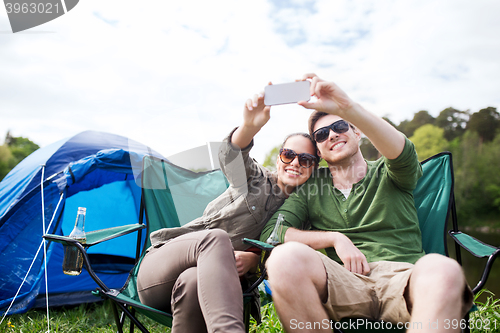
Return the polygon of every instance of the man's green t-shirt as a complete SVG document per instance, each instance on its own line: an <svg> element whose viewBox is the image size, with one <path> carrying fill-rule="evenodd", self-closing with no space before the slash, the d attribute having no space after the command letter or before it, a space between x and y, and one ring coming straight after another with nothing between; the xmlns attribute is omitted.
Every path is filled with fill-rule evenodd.
<svg viewBox="0 0 500 333"><path fill-rule="evenodd" d="M328 168L319 168L310 179L293 193L267 223L261 234L261 241L266 241L273 229L279 214L283 214L285 218L284 224L279 236L282 243L286 230L290 227L306 230L327 231L337 231L347 236L366 257L368 262L383 261L393 261L414 263L424 255L416 209L414 204L413 191L422 172L413 143L406 138L404 150L396 159L390 160L383 157L375 161L367 161L367 175L353 186L347 199L333 184L332 175ZM341 262L333 248L326 248L326 253L331 259Z"/></svg>

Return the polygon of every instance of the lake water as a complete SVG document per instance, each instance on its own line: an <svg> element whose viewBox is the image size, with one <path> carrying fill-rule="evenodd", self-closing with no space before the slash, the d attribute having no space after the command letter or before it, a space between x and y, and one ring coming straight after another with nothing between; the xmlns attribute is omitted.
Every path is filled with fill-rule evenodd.
<svg viewBox="0 0 500 333"><path fill-rule="evenodd" d="M488 258L477 258L462 248L461 251L462 263L466 276L468 282L472 289L475 287L480 279ZM493 266L484 288L487 289L495 294L495 298L500 298L500 258L497 258L493 265ZM484 233L469 231L466 233L487 244L495 246L500 246L500 233ZM448 235L448 249L450 257L455 258L455 249L453 240ZM479 299L481 302L485 302L487 293L482 295Z"/></svg>

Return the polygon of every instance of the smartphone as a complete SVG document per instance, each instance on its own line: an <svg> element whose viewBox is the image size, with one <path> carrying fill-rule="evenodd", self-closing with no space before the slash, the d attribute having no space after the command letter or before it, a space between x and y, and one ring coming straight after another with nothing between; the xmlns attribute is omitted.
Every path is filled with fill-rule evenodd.
<svg viewBox="0 0 500 333"><path fill-rule="evenodd" d="M286 83L282 84L268 85L265 88L265 92L264 103L268 106L286 104L295 103L301 101L308 101L310 98L310 81L299 81L297 82Z"/></svg>

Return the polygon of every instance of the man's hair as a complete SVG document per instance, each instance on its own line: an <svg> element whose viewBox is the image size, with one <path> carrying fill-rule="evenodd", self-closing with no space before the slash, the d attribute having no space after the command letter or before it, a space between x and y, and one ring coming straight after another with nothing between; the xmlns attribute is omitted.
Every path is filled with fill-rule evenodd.
<svg viewBox="0 0 500 333"><path fill-rule="evenodd" d="M283 148L289 138L296 136L301 136L308 139L312 143L314 151L314 154L313 154L316 158L316 162L315 167L317 167L319 163L320 159L320 158L318 155L317 146L315 141L309 134L301 132L296 132L298 133L293 133L286 136L280 148L280 149Z"/></svg>
<svg viewBox="0 0 500 333"><path fill-rule="evenodd" d="M310 116L308 120L308 126L311 139L315 142L313 136L315 124L323 117L328 115L330 114L325 112L319 111L314 111ZM354 125L349 122L348 121L350 128L354 131L358 131L358 130Z"/></svg>
<svg viewBox="0 0 500 333"><path fill-rule="evenodd" d="M308 126L310 137L314 140L312 137L313 135L315 125L319 119L325 116L329 115L329 114L324 112L318 111L314 111L310 116L308 122Z"/></svg>

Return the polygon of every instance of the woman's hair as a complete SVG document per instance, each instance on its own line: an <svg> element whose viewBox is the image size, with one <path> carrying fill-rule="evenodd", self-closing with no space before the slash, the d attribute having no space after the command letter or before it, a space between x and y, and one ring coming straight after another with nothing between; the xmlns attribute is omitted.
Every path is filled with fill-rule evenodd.
<svg viewBox="0 0 500 333"><path fill-rule="evenodd" d="M301 136L308 139L312 143L314 150L314 154L311 154L316 157L316 162L315 167L317 168L319 164L320 160L320 158L318 155L316 143L309 134L301 132L296 132L298 133L293 133L286 136L280 148L283 148L289 138L296 136Z"/></svg>

